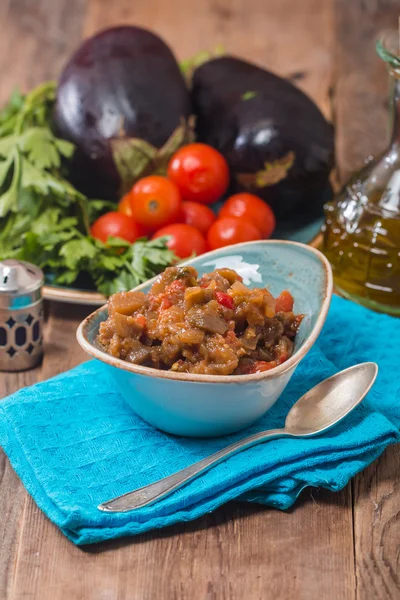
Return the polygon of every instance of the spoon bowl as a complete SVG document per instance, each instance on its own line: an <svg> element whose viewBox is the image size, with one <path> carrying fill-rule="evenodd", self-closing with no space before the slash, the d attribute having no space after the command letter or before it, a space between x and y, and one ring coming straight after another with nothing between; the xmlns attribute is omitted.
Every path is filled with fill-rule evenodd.
<svg viewBox="0 0 400 600"><path fill-rule="evenodd" d="M284 429L262 431L246 438L240 440L184 469L153 483L103 503L97 508L106 512L128 512L154 503L163 498L222 461L243 450L274 438L283 437L307 437L319 434L334 426L356 407L363 399L375 381L378 371L378 366L374 363L370 362L356 365L340 372L318 384L301 397L291 409L287 415Z"/></svg>
<svg viewBox="0 0 400 600"><path fill-rule="evenodd" d="M341 420L361 402L372 386L378 373L378 366L373 361L353 366L323 381L304 394L295 404L288 413L285 423L285 431L293 435L304 436L314 435L327 430Z"/></svg>

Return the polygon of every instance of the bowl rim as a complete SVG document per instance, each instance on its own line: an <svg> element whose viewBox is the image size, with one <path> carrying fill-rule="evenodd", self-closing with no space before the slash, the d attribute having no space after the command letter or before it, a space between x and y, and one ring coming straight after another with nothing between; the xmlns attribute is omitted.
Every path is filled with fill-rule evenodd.
<svg viewBox="0 0 400 600"><path fill-rule="evenodd" d="M89 355L103 362L116 368L136 374L162 379L200 383L222 383L220 384L255 382L267 379L274 379L293 369L301 361L311 348L317 339L327 316L332 296L333 284L332 270L329 262L325 256L317 249L299 242L283 240L259 240L250 242L241 243L230 246L231 250L254 245L289 245L295 247L299 247L316 256L324 269L326 278L325 292L316 322L311 332L304 342L301 348L282 364L268 371L244 375L209 375L203 374L181 373L166 370L166 371L126 362L122 359L114 357L96 347L88 340L87 332L91 323L101 311L107 308L107 303L100 307L83 320L78 327L76 337L79 344ZM156 276L134 288L133 291L139 291L151 284L159 277ZM200 255L203 257L215 255L228 246ZM192 264L192 258L179 264L183 266Z"/></svg>

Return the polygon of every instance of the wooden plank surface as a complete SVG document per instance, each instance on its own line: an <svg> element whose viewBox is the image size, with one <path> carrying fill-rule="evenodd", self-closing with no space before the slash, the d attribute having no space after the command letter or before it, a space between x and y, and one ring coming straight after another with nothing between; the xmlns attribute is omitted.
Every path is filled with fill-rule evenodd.
<svg viewBox="0 0 400 600"><path fill-rule="evenodd" d="M2 26L0 38L0 103L4 103L13 89L17 88L25 91L45 80L56 78L66 59L79 42L82 36L83 19L86 12L87 0L0 0L0 15Z"/></svg>
<svg viewBox="0 0 400 600"><path fill-rule="evenodd" d="M0 454L0 505L6 518L0 519L0 599L19 600L26 597L43 600L180 599L341 599L398 598L400 594L399 573L399 519L398 452L393 448L342 492L306 491L294 509L286 513L243 504L230 504L193 523L184 524L131 539L80 549L72 545L43 515L27 495L4 455ZM112 24L135 23L158 31L182 59L221 43L228 50L288 76L294 76L299 86L309 93L329 117L333 103L338 142L338 163L341 177L356 166L360 159L380 145L380 131L367 129L372 111L377 124L384 119L386 102L385 74L371 47L378 26L395 23L394 17L400 3L377 0L324 0L306 0L296 3L286 0L217 0L199 3L182 0L134 2L128 0L13 0L0 6L1 23L7 23L0 37L0 101L5 99L16 84L25 88L57 75L58 69L80 38ZM45 360L40 368L22 375L0 375L0 396L74 366L86 358L75 342L75 328L89 309L53 304L49 306L45 337ZM14 53L7 50L13 43Z"/></svg>
<svg viewBox="0 0 400 600"><path fill-rule="evenodd" d="M180 60L196 55L205 49L211 50L220 45L229 53L242 57L289 77L294 75L299 86L315 100L328 117L330 114L329 92L332 80L332 56L333 36L331 0L303 0L297 3L290 0L210 0L206 2L192 2L185 0L150 0L134 3L130 0L119 0L111 3L107 0L90 1L84 31L87 36L102 28L123 23L135 24L155 30L173 49Z"/></svg>

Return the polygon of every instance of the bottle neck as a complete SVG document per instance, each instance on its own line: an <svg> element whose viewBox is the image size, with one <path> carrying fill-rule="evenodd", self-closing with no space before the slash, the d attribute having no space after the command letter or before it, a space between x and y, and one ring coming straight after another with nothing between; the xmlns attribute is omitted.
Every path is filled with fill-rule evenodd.
<svg viewBox="0 0 400 600"><path fill-rule="evenodd" d="M400 144L400 74L397 76L391 73L390 76L390 117L389 124L391 135L390 143L392 145L396 144L396 145Z"/></svg>
<svg viewBox="0 0 400 600"><path fill-rule="evenodd" d="M389 122L391 133L390 145L382 155L370 165L365 167L365 175L362 179L361 185L362 189L361 192L370 205L373 205L386 212L388 216L400 214L400 73L390 71L390 95L389 99L390 105L389 117Z"/></svg>

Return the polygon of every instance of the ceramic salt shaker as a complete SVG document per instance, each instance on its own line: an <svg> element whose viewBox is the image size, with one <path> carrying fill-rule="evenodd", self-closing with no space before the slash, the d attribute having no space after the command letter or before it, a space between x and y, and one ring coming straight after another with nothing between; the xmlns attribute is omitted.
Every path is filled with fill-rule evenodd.
<svg viewBox="0 0 400 600"><path fill-rule="evenodd" d="M11 259L0 261L0 371L19 371L32 368L37 365L43 354L42 338L43 318L43 302L41 294L41 290L44 280L43 272L37 267L27 262Z"/></svg>

